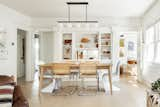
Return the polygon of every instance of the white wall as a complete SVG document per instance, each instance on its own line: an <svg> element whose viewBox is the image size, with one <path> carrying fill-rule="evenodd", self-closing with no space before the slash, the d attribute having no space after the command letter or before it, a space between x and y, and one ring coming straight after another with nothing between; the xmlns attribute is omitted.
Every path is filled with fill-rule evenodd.
<svg viewBox="0 0 160 107"><path fill-rule="evenodd" d="M28 31L26 41L27 39L27 45L28 43L26 50L27 48L26 61L27 65L26 66L27 75L27 80L32 80L33 78L33 73L34 67L33 69L33 64L32 60L34 59L32 56L33 52L32 48L33 38L33 32L41 30L47 30L45 29L53 30L53 29L59 20L66 20L66 18L31 18L24 15L2 5L0 5L0 27L4 27L7 31L7 37L8 35L7 44L8 42L9 55L8 60L4 61L0 61L0 74L15 75L16 77L17 67L17 42L17 28L20 28ZM137 30L140 26L141 20L138 18L117 18L109 17L105 17L103 18L91 18L91 19L100 21L99 22L101 27L107 27L109 26L113 28L114 42L115 42L114 47L113 53L115 53L113 60L115 61L116 57L117 59L118 54L116 46L117 46L118 42L117 36L119 36L119 32L127 31L123 29L120 29L124 27L133 31ZM54 34L53 41L54 41L53 44L54 56L53 60L61 60L62 54L62 49L58 48L62 45L61 37L57 37L60 36L60 32L58 32ZM11 46L12 41L13 42L16 44L13 46ZM55 54L56 51L58 51L58 55L57 53ZM55 56L56 54L56 58Z"/></svg>
<svg viewBox="0 0 160 107"><path fill-rule="evenodd" d="M40 35L40 61L46 63L53 62L53 50L54 42L52 41L54 41L53 37L54 35L53 34L55 33L51 32L41 32Z"/></svg>
<svg viewBox="0 0 160 107"><path fill-rule="evenodd" d="M146 63L142 74L143 76L144 81L149 85L151 84L149 83L151 83L159 78L160 78L160 70L159 72L160 68L160 64L150 63Z"/></svg>
<svg viewBox="0 0 160 107"><path fill-rule="evenodd" d="M137 29L141 27L141 19L137 18L121 18L105 17L101 18L95 17L96 18L91 18L89 19L96 20L99 22L99 26L102 27L112 27L114 38L113 37L115 43L114 44L113 53L115 54L113 58L113 60L116 64L115 60L116 60L118 56L117 52L118 53L117 49L118 41L117 37L119 36L120 32L134 31L138 31ZM67 20L67 18L40 18L40 17L38 18L34 17L36 18L32 18L32 27L37 30L55 30L54 39L54 60L62 60L62 51L61 47L62 44L61 37L62 39L61 35L62 31L56 31L61 29L57 29L56 24L57 26L57 21L63 20Z"/></svg>
<svg viewBox="0 0 160 107"><path fill-rule="evenodd" d="M98 20L99 22L99 28L113 28L109 31L112 31L113 35L113 61L112 59L113 67L113 72L117 71L116 70L116 65L118 61L119 56L118 52L119 54L119 38L120 32L139 32L139 30L137 29L141 28L141 19L137 18L119 18L106 17L102 18L94 18L94 20ZM53 30L55 31L54 36L54 43L53 41L54 49L54 54L53 61L61 61L62 59L62 32L76 32L77 30L77 28L69 28L69 31L67 28L61 29L57 29L57 21L62 20L68 20L65 18L33 18L32 21L32 27L37 30L44 30L48 29L49 30ZM80 28L78 32L82 32L89 29L84 28ZM96 31L100 32L99 31L101 30L97 30L97 28L92 30L95 32ZM104 29L102 32L106 32ZM89 31L91 32L90 29Z"/></svg>
<svg viewBox="0 0 160 107"><path fill-rule="evenodd" d="M0 4L0 27L6 30L7 34L6 37L7 35L7 41L8 55L8 59L6 60L0 60L0 75L15 75L13 76L17 77L17 28L24 28L28 29L29 28L31 19L28 17L9 8L5 6ZM13 47L12 44L12 43L14 43Z"/></svg>
<svg viewBox="0 0 160 107"><path fill-rule="evenodd" d="M144 15L143 20L143 26L144 30L148 28L150 26L157 22L159 20L160 22L160 0L157 0L157 1L151 9ZM160 64L150 63L145 63L144 66L145 64L142 74L143 80L149 83L154 81L158 78L160 78L160 70L159 72L160 68ZM143 34L145 34L144 32L143 30Z"/></svg>
<svg viewBox="0 0 160 107"><path fill-rule="evenodd" d="M156 2L155 3L146 13L143 17L143 27L146 28L153 24L159 20L160 20L160 0L156 0L158 1Z"/></svg>
<svg viewBox="0 0 160 107"><path fill-rule="evenodd" d="M62 61L62 54L63 50L62 46L63 48L62 39L62 33L60 32L55 32L54 36L54 40L53 44L54 48L53 47L54 53L53 51L54 55L53 53L54 57L53 55L53 61Z"/></svg>

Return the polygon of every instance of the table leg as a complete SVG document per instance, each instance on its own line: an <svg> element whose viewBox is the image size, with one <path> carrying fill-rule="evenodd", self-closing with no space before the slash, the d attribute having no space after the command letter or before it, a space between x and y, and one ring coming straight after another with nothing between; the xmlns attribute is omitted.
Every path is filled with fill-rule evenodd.
<svg viewBox="0 0 160 107"><path fill-rule="evenodd" d="M108 75L109 73L108 78L109 78L110 90L111 96L112 94L112 77L111 72L111 68L109 68Z"/></svg>
<svg viewBox="0 0 160 107"><path fill-rule="evenodd" d="M39 73L40 78L39 85L39 95L40 93L42 88L43 80L43 68L41 66L40 71L40 75Z"/></svg>
<svg viewBox="0 0 160 107"><path fill-rule="evenodd" d="M98 91L100 91L99 80L99 73L97 79L97 83L98 87L97 85Z"/></svg>

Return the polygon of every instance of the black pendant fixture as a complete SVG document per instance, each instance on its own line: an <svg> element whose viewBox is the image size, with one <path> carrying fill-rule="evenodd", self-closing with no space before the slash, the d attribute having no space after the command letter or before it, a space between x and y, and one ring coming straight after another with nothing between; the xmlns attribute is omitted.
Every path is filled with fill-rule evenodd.
<svg viewBox="0 0 160 107"><path fill-rule="evenodd" d="M66 21L58 21L58 23L98 23L98 21L94 21L88 20L88 7L87 9L88 5L88 2L66 2L66 3L68 6L68 20ZM72 5L84 5L85 7L85 20L81 21L77 20L75 21L71 20L70 11L70 6L74 6Z"/></svg>

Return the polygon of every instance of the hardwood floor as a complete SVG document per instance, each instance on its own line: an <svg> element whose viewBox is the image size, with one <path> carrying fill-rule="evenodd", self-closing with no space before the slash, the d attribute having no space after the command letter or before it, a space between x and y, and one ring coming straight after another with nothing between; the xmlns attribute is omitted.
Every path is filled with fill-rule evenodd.
<svg viewBox="0 0 160 107"><path fill-rule="evenodd" d="M116 82L113 82L114 85L120 88L120 91L113 91L113 95L111 96L108 92L108 95L105 95L104 91L95 96L79 96L76 94L69 96L53 96L50 94L41 94L39 97L38 91L39 85L38 80L36 77L34 82L24 82L23 79L19 79L18 82L19 85L21 85L23 91L29 102L30 106L31 107L146 107L145 98L146 93L145 92L145 87L142 85L136 82L136 80L132 77L121 77L120 81Z"/></svg>

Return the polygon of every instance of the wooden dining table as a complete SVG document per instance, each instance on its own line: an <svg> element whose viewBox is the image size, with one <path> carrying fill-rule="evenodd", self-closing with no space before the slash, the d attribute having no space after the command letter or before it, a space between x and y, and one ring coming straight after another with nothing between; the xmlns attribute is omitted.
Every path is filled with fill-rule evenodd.
<svg viewBox="0 0 160 107"><path fill-rule="evenodd" d="M54 69L53 66L55 63L58 63L56 62L54 63L48 63L40 65L39 66L40 70L40 74L39 77L40 75L39 88L39 94L41 90L43 85L44 73L48 71L46 70L50 70ZM97 69L108 69L107 72L108 70L108 76L110 88L110 93L112 96L112 75L111 70L112 72L111 67L112 69L112 64L110 63L104 63L96 62ZM65 62L66 64L70 63L69 66L70 64L70 69L79 69L80 65L80 63L76 62ZM57 62L59 63L60 63L62 62ZM62 63L64 63L63 61ZM105 70L101 70L103 71Z"/></svg>

